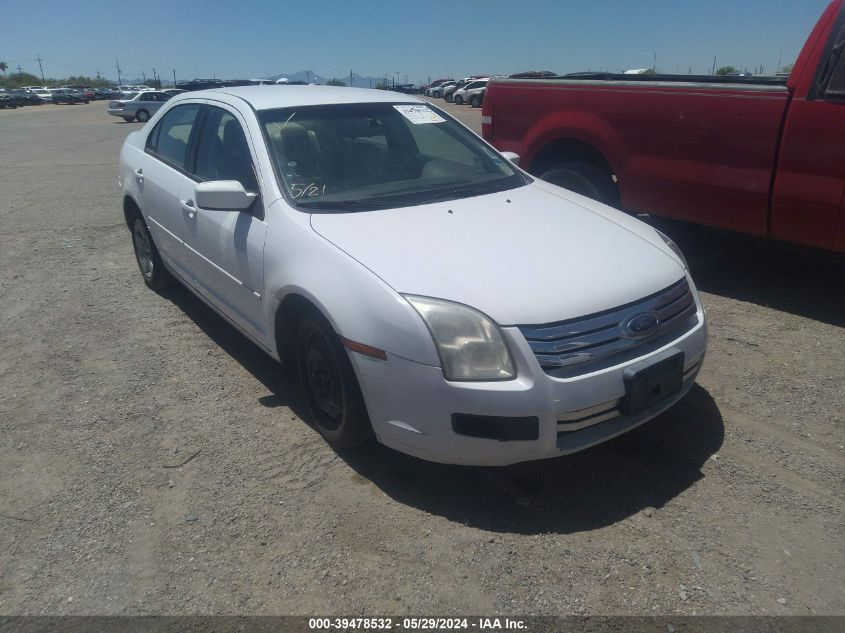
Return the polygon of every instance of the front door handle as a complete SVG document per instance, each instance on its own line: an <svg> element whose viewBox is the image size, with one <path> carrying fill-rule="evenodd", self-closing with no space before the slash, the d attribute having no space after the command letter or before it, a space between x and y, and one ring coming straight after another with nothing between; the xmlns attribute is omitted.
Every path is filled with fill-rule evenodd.
<svg viewBox="0 0 845 633"><path fill-rule="evenodd" d="M184 213L186 213L191 220L195 217L196 209L193 200L181 200L180 198L179 203L180 207Z"/></svg>
<svg viewBox="0 0 845 633"><path fill-rule="evenodd" d="M143 172L141 168L140 168L134 171L134 173L135 177L138 182L138 184L143 184L144 179Z"/></svg>

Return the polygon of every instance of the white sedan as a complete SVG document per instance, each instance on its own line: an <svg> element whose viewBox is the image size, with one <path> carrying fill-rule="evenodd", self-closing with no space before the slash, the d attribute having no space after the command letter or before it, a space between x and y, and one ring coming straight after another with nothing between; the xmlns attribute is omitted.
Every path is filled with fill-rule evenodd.
<svg viewBox="0 0 845 633"><path fill-rule="evenodd" d="M123 118L127 122L137 121L144 122L148 121L153 114L158 111L164 103L170 99L172 95L163 91L145 91L136 93L130 93L119 99L110 101L107 111L110 115Z"/></svg>
<svg viewBox="0 0 845 633"><path fill-rule="evenodd" d="M626 214L529 176L515 165L516 155L500 153L443 112L418 99L386 91L307 86L259 86L191 92L172 98L143 128L129 135L119 156L122 205L143 279L154 290L178 280L273 358L295 367L314 426L333 446L356 446L370 438L423 459L459 464L502 465L572 453L624 433L669 408L689 391L703 362L707 340L705 314L681 253L666 236Z"/></svg>

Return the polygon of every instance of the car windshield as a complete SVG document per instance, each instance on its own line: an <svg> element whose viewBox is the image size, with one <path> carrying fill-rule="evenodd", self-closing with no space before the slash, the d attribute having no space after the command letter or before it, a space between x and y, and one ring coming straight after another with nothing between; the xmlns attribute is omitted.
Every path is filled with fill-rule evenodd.
<svg viewBox="0 0 845 633"><path fill-rule="evenodd" d="M502 191L527 184L528 180L505 159L447 115L421 103L360 103L308 106L263 111L259 113L278 179L296 206L311 211L347 211L408 206Z"/></svg>

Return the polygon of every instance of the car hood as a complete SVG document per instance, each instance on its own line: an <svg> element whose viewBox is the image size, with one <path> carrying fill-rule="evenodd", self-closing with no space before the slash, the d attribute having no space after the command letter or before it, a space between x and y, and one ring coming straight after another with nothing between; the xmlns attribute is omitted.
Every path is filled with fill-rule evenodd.
<svg viewBox="0 0 845 633"><path fill-rule="evenodd" d="M400 293L428 296L459 302L476 308L502 325L548 323L587 315L641 299L683 278L685 270L652 229L628 216L570 192L537 182L514 190L446 202L393 209L361 212L311 214L311 225L317 233L361 263Z"/></svg>

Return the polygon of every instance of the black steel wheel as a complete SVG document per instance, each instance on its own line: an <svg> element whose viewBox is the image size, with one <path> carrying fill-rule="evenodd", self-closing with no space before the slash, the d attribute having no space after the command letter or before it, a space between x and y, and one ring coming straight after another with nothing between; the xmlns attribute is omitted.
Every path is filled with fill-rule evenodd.
<svg viewBox="0 0 845 633"><path fill-rule="evenodd" d="M349 357L339 338L324 318L315 312L304 317L300 324L297 336L296 349L297 364L301 388L306 400L314 426L332 446L341 448L359 446L368 440L371 434L371 428L362 396Z"/></svg>

